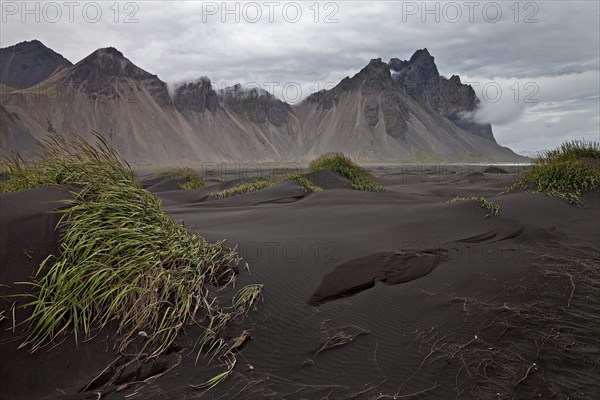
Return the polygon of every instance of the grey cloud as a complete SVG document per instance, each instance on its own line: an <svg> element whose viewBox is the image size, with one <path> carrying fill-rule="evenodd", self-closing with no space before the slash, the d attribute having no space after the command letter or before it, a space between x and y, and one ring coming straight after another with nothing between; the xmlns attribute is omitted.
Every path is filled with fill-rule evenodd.
<svg viewBox="0 0 600 400"><path fill-rule="evenodd" d="M562 117L570 126L558 124L533 129L528 120L535 108L507 102L487 103L479 116L496 122L494 130L500 143L517 147L545 146L549 139L556 144L568 137L568 133L559 136L558 128L572 132L589 132L594 129L594 115L598 110L598 82L590 73L598 70L600 64L599 3L585 1L519 2L519 23L514 23L514 11L508 8L516 2L499 2L503 13L498 23L485 22L480 10L490 2L480 2L473 23L469 22L464 1L454 2L461 7L463 15L456 23L448 22L450 15L442 15L438 24L430 14L424 24L420 13L406 16L406 7L412 4L420 8L423 2L338 2L337 23L315 23L309 8L314 2L301 3L304 15L298 23L289 23L278 16L272 24L264 18L259 22L221 23L219 15L203 19L201 2L139 1L138 24L113 23L109 8L113 2L102 3L104 14L100 22L92 25L79 18L72 24L63 19L55 23L21 23L20 18L9 18L1 27L0 46L5 47L24 40L38 39L75 63L99 47L115 46L137 65L158 76L171 85L203 76L231 85L240 82L295 82L304 88L303 95L309 94L308 88L315 83L352 75L374 58L381 57L385 62L393 57L408 59L416 49L426 47L435 58L441 74L474 77L483 81L531 80L540 83L540 103L553 102L565 109L581 108L588 111L588 119ZM530 3L539 7L534 16L539 23L522 23L530 9L523 9ZM428 7L448 8L448 2L430 2ZM326 2L319 2L321 22L326 14L323 8ZM581 75L578 80L571 80L577 74Z"/></svg>

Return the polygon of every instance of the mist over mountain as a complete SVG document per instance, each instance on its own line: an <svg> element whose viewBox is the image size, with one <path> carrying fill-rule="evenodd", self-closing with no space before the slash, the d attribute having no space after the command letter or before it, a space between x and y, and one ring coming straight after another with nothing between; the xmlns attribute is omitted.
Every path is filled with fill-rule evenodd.
<svg viewBox="0 0 600 400"><path fill-rule="evenodd" d="M206 162L255 162L306 161L325 152L340 151L361 161L406 160L433 161L523 161L522 157L496 143L490 124L477 123L470 118L480 104L472 87L461 83L459 76L453 75L450 79L440 76L433 58L426 49L419 50L408 60L393 59L388 63L375 59L352 77L346 77L334 88L313 94L299 104L291 105L258 88L246 89L238 85L215 91L208 77L176 86L170 93L166 83L135 65L114 47L99 49L74 65L36 40L2 49L2 95L0 112L2 153L32 147L33 139L50 134L67 138L75 133L85 136L92 130L99 131L129 162L171 164Z"/></svg>

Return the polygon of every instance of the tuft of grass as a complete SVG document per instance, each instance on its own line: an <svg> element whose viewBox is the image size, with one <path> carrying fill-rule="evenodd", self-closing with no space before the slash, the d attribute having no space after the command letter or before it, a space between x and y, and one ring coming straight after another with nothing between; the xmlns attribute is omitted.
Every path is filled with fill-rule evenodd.
<svg viewBox="0 0 600 400"><path fill-rule="evenodd" d="M26 322L32 332L24 343L31 345L34 351L64 332L72 331L77 339L80 332L89 337L94 324L103 327L116 320L122 337L118 348L123 351L139 332L144 331L155 355L169 348L182 328L194 320L198 311L207 316L206 324L210 327L226 317L214 302L210 306L205 302L214 300L209 292L210 286L226 286L234 284L236 269L241 261L234 249L227 248L223 242L211 244L173 220L161 210L159 201L144 189L127 181L99 186L97 194L87 190L73 193L75 199L65 202L69 208L59 211L63 214L61 223L66 229L61 241L61 253L56 257L49 257L41 265L34 285L37 289L36 298L26 305L34 310Z"/></svg>
<svg viewBox="0 0 600 400"><path fill-rule="evenodd" d="M600 160L600 142L581 140L573 140L561 144L558 148L543 152L537 157L536 162L542 162L575 161L583 159L587 159Z"/></svg>
<svg viewBox="0 0 600 400"><path fill-rule="evenodd" d="M215 197L213 198L223 199L229 197L236 196L249 193L273 186L272 182L266 178L261 176L260 177L256 177L250 182L245 183L241 183L231 188L216 192L209 193L209 197Z"/></svg>
<svg viewBox="0 0 600 400"><path fill-rule="evenodd" d="M101 184L109 182L126 181L131 182L135 181L134 175L129 165L119 157L100 134L92 132L97 142L94 146L89 144L79 136L75 136L72 140L68 141L55 136L49 136L43 140L37 141L39 150L29 156L27 160L20 154L14 153L0 163L0 167L5 179L0 180L0 193L17 191L62 184L89 185Z"/></svg>
<svg viewBox="0 0 600 400"><path fill-rule="evenodd" d="M180 189L188 190L193 189L200 189L206 187L206 183L202 177L202 176L192 169L187 167L179 167L160 171L155 174L157 176L164 176L170 178L187 178L187 181L178 185Z"/></svg>
<svg viewBox="0 0 600 400"><path fill-rule="evenodd" d="M193 388L210 390L226 380L232 372L236 362L234 358L234 361L227 364L227 369L223 372L216 375L210 379L203 383L199 385L191 385Z"/></svg>
<svg viewBox="0 0 600 400"><path fill-rule="evenodd" d="M600 188L600 168L589 160L600 160L600 144L596 142L590 142L579 140L565 143L558 148L541 154L534 162L531 168L524 172L521 177L508 189L524 189L566 199L572 204L579 206L584 206L582 196L584 192Z"/></svg>
<svg viewBox="0 0 600 400"><path fill-rule="evenodd" d="M233 286L239 268L247 267L234 248L229 248L224 242L210 243L194 232L188 230L162 211L160 201L138 184L128 165L120 160L101 137L97 136L98 144L91 145L78 138L70 142L62 142L52 139L41 142L42 150L35 162L24 163L23 158L16 156L8 163L9 189L14 190L58 184L78 184L71 190L72 198L63 202L59 227L63 231L59 255L47 257L41 264L32 282L33 292L13 296L27 301L22 307L29 309L30 316L19 324L26 327L26 338L20 347L29 346L34 351L72 333L77 341L110 324L117 326L120 337L117 341L118 351L123 351L135 340L144 340L140 354L152 357L165 351L188 324L196 324L206 329L199 341L201 348L214 345L229 322L246 313L258 298L262 286L248 287L236 296L236 301L229 307L220 307L215 290Z"/></svg>
<svg viewBox="0 0 600 400"><path fill-rule="evenodd" d="M498 204L490 201L484 197L480 196L470 196L466 197L456 197L449 200L450 202L463 201L473 201L477 203L480 207L487 211L486 218L491 216L495 216L501 213L500 207Z"/></svg>
<svg viewBox="0 0 600 400"><path fill-rule="evenodd" d="M324 170L329 170L339 174L349 179L350 179L352 187L356 190L369 191L373 191L377 192L382 191L386 191L385 187L375 180L375 178L364 169L355 163L348 157L341 153L326 153L309 163L309 169L314 172Z"/></svg>
<svg viewBox="0 0 600 400"><path fill-rule="evenodd" d="M241 311L247 312L252 305L260 298L262 293L263 285L259 284L252 284L244 287L237 292L233 299L233 307Z"/></svg>
<svg viewBox="0 0 600 400"><path fill-rule="evenodd" d="M281 180L282 182L288 180L292 180L300 184L303 189L309 193L322 191L323 189L319 186L306 177L302 175L296 174L291 174L284 176Z"/></svg>

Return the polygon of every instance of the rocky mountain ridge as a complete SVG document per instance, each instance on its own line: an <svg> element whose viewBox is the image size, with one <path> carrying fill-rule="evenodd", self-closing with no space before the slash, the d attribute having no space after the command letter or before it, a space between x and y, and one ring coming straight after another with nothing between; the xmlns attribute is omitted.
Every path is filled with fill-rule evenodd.
<svg viewBox="0 0 600 400"><path fill-rule="evenodd" d="M0 131L4 152L25 147L31 142L24 137L39 138L49 133L64 137L93 130L102 132L124 157L133 162L168 164L210 161L243 162L288 161L305 161L327 151L340 151L360 160L518 161L523 159L496 143L489 124L478 124L468 118L480 103L471 87L462 83L457 75L447 79L439 75L433 58L426 49L418 50L407 62L394 58L388 63L376 58L352 77L346 77L332 89L315 93L297 105L290 105L261 89L244 90L240 84L216 91L207 76L176 86L170 95L167 84L154 75L136 66L117 49L110 47L97 50L74 65L57 67L47 78L36 84L38 89L36 99L29 91L5 87L0 117L10 129ZM40 101L40 93L57 88L69 88L69 95L57 100ZM9 47L13 53L30 42ZM33 61L43 64L45 57ZM13 75L14 64L7 73Z"/></svg>

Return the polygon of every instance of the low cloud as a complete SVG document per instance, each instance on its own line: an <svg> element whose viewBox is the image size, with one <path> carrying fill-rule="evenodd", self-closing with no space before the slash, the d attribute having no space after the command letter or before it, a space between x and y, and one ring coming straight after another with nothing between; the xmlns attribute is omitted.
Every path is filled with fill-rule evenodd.
<svg viewBox="0 0 600 400"><path fill-rule="evenodd" d="M513 78L497 78L465 77L462 81L472 84L477 95L481 99L480 108L470 117L479 122L491 123L498 142L519 151L528 152L555 147L564 140L579 139L598 140L600 125L599 119L600 99L598 93L600 82L600 73L597 69L584 72L552 76Z"/></svg>

